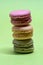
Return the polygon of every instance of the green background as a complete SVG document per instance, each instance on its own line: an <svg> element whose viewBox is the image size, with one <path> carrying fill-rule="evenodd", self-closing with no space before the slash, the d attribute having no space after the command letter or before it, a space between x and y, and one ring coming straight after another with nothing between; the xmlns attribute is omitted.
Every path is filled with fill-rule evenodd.
<svg viewBox="0 0 43 65"><path fill-rule="evenodd" d="M0 65L43 65L43 0L0 0ZM34 40L34 53L30 54L15 54L13 51L13 47L12 40L13 40L11 28L12 28L12 23L11 25L9 15L10 11L15 10L19 10L20 9L27 9L31 10L32 20L31 26L32 25L34 29L33 42Z"/></svg>

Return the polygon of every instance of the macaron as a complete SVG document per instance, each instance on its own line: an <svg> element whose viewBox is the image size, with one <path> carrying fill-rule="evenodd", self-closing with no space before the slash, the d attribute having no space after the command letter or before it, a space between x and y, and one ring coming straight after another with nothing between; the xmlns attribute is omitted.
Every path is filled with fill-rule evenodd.
<svg viewBox="0 0 43 65"><path fill-rule="evenodd" d="M33 35L33 29L31 25L27 25L29 26L21 27L15 27L12 29L13 33L13 35L12 35L15 39L20 40L30 39Z"/></svg>
<svg viewBox="0 0 43 65"><path fill-rule="evenodd" d="M22 48L27 47L31 47L33 44L33 40L31 39L22 40L18 40L14 39L13 42L14 46L17 47Z"/></svg>
<svg viewBox="0 0 43 65"><path fill-rule="evenodd" d="M31 12L28 10L18 10L16 11L12 11L9 15L11 19L11 23L14 25L25 25L31 22L32 20L31 16Z"/></svg>

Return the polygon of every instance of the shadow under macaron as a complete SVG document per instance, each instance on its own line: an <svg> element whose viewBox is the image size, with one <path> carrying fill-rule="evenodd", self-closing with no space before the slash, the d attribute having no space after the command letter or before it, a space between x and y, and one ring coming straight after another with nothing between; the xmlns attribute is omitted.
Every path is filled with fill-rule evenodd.
<svg viewBox="0 0 43 65"><path fill-rule="evenodd" d="M1 48L0 49L0 54L9 55L22 55L27 54L31 54L33 52L29 53L21 53L15 52L13 48L11 47L7 48L9 47L3 47Z"/></svg>

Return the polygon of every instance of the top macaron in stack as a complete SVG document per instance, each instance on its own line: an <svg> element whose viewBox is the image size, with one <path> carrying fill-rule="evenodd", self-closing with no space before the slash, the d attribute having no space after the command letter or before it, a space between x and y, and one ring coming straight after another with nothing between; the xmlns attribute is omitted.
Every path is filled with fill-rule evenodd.
<svg viewBox="0 0 43 65"><path fill-rule="evenodd" d="M30 24L31 20L32 22L31 16L31 12L28 10L18 10L16 11L12 11L10 14L11 22L13 25L12 29L13 33L14 40L15 39L17 40L15 41L20 40L20 41L24 40L24 41L28 39L29 41L33 35L33 28ZM24 43L24 42L23 41L23 43ZM18 52L19 52L19 51L18 50Z"/></svg>
<svg viewBox="0 0 43 65"><path fill-rule="evenodd" d="M32 19L31 20L31 16L30 11L26 10L21 10L17 11L13 11L10 13L11 21L12 24L17 26L28 25L28 23L30 23Z"/></svg>

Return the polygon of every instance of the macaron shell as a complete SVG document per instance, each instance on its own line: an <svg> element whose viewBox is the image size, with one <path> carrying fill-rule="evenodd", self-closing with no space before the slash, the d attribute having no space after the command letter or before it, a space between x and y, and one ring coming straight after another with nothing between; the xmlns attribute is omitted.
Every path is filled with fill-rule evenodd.
<svg viewBox="0 0 43 65"><path fill-rule="evenodd" d="M14 26L12 28L12 32L17 33L26 33L33 32L33 27L31 25L27 25L27 26L18 27Z"/></svg>
<svg viewBox="0 0 43 65"><path fill-rule="evenodd" d="M29 39L33 36L33 32L29 32L31 33L19 33L17 34L13 33L13 35L12 35L14 39L21 40Z"/></svg>
<svg viewBox="0 0 43 65"><path fill-rule="evenodd" d="M31 19L27 20L29 21L12 21L11 19L11 22L12 24L17 26L17 25L21 26L19 25L25 25L31 22L33 20Z"/></svg>
<svg viewBox="0 0 43 65"><path fill-rule="evenodd" d="M34 51L34 50L33 46L32 48L20 48L14 47L14 51L16 52L23 53L29 53Z"/></svg>
<svg viewBox="0 0 43 65"><path fill-rule="evenodd" d="M30 11L28 10L16 10L18 11L13 11L8 15L13 16L21 16L30 14Z"/></svg>
<svg viewBox="0 0 43 65"><path fill-rule="evenodd" d="M16 16L10 16L11 19L19 19L17 18L22 19L27 18L31 18L31 14L28 14L28 15Z"/></svg>

